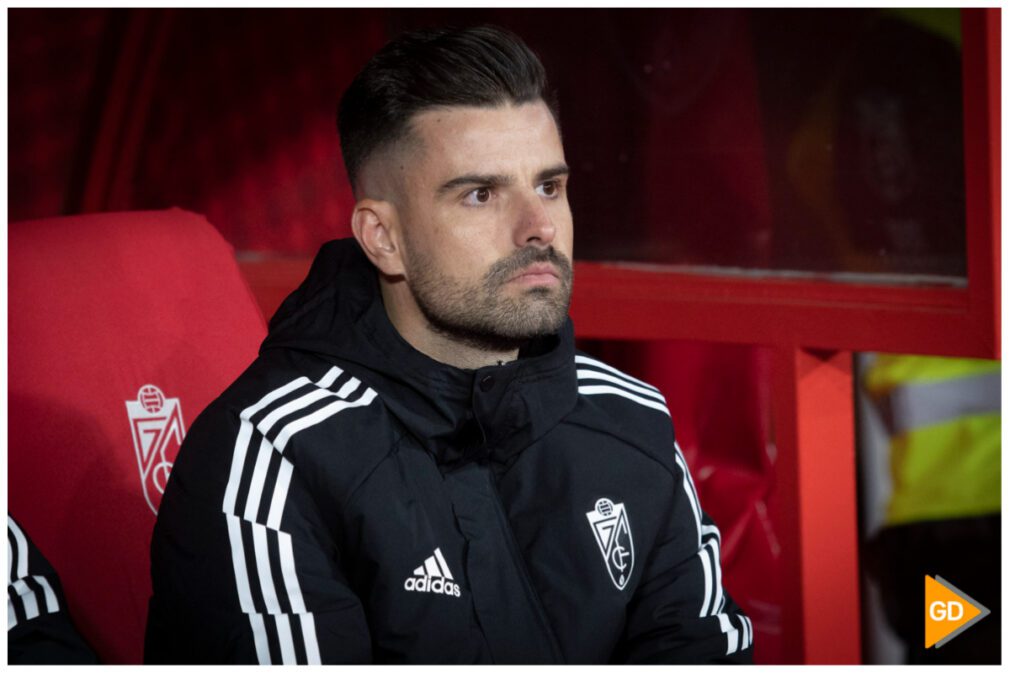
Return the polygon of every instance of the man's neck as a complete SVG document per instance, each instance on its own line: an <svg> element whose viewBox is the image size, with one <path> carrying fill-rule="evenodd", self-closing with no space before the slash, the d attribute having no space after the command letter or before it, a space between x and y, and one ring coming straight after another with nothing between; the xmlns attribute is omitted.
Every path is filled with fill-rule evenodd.
<svg viewBox="0 0 1010 674"><path fill-rule="evenodd" d="M387 315L395 329L412 347L436 361L462 369L473 370L483 367L513 361L518 357L518 348L501 350L478 346L438 331L431 326L411 296L404 283L396 286L380 281L381 294Z"/></svg>

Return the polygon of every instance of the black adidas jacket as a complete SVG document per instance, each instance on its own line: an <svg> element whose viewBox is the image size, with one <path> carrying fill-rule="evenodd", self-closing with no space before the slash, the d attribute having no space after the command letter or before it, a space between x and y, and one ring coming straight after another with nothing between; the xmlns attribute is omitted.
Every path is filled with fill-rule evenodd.
<svg viewBox="0 0 1010 674"><path fill-rule="evenodd" d="M659 391L574 350L571 321L555 337L530 345L515 362L468 371L437 363L409 346L390 323L381 302L375 271L352 239L324 245L306 280L279 308L257 361L195 421L180 451L164 495L152 542L152 587L145 657L152 662L521 662L750 662L753 626L721 587L718 529L701 511Z"/></svg>

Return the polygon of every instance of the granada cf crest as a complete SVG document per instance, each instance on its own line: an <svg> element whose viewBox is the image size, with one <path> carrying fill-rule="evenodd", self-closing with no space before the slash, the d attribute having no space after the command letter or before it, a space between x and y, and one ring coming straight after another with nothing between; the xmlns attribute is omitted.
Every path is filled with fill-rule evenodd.
<svg viewBox="0 0 1010 674"><path fill-rule="evenodd" d="M596 502L594 510L586 513L594 535L613 583L620 591L626 586L632 572L634 561L634 547L628 517L623 503L615 504L609 499L601 498Z"/></svg>
<svg viewBox="0 0 1010 674"><path fill-rule="evenodd" d="M158 387L148 384L138 390L137 399L125 401L144 494L150 508L156 514L176 455L185 435L185 430L179 398L166 398Z"/></svg>

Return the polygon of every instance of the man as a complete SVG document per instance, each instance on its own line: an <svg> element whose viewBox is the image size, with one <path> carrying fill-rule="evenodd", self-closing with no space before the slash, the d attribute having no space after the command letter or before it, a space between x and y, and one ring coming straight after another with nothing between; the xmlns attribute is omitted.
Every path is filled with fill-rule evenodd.
<svg viewBox="0 0 1010 674"><path fill-rule="evenodd" d="M385 46L355 79L341 102L339 122L345 162L358 200L352 220L355 239L325 244L302 286L277 311L257 361L193 424L166 488L152 544L153 595L146 647L149 661L297 663L340 662L748 662L752 653L753 627L721 587L718 529L702 513L659 390L575 351L567 311L572 281L572 220L566 196L568 170L541 63L519 39L496 28L410 33Z"/></svg>

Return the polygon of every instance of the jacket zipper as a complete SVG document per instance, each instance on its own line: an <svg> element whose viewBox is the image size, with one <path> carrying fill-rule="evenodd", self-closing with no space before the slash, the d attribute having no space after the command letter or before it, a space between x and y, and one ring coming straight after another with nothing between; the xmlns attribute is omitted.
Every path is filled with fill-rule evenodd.
<svg viewBox="0 0 1010 674"><path fill-rule="evenodd" d="M552 630L543 609L541 601L529 575L525 562L519 550L518 543L509 523L494 480L493 472L488 468L487 473L492 499L499 522L500 527L504 530L514 566L518 568L527 599L533 607L552 650L552 654L556 663L564 662Z"/></svg>

